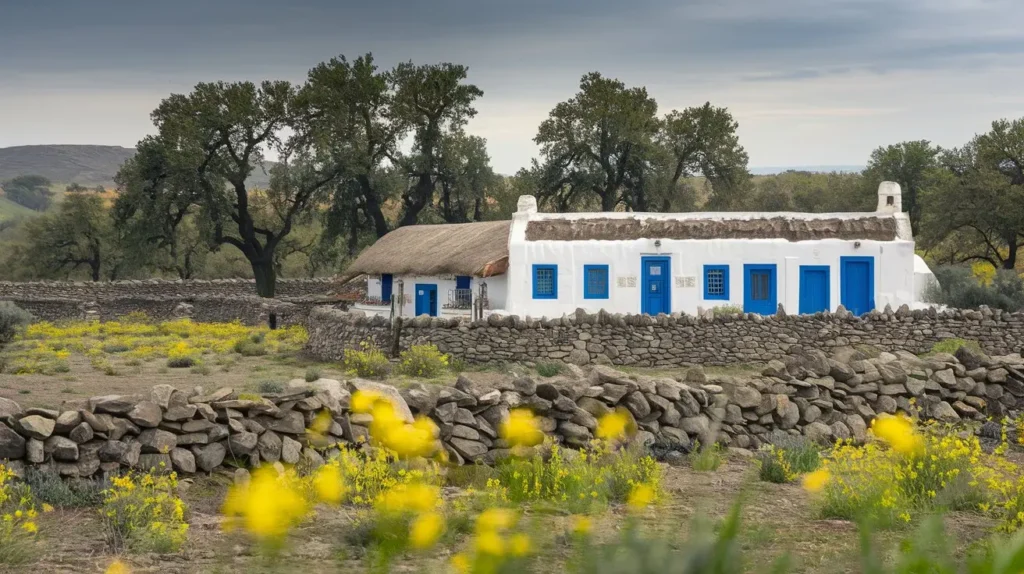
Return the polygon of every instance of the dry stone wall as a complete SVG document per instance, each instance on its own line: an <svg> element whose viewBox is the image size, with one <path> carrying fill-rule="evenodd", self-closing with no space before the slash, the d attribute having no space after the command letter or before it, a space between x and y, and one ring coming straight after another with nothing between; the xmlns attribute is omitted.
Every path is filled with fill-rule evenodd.
<svg viewBox="0 0 1024 574"><path fill-rule="evenodd" d="M871 420L882 413L911 412L946 422L1015 416L1024 408L1024 360L1018 355L991 358L966 352L922 359L904 351L871 357L851 348L841 348L831 355L815 350L798 352L770 362L762 373L743 377L708 376L697 366L678 379L627 375L608 366L570 367L569 375L539 381L519 375L488 386L461 375L453 387L415 383L402 390L368 380L291 380L282 393L259 397L239 394L227 387L208 393L199 388L187 393L165 384L157 386L146 396L102 396L62 405L59 409L21 408L15 401L0 398L0 458L17 472L29 464L69 477L89 477L135 469L173 469L182 473L212 472L225 465L274 463L318 465L344 445L368 449L370 415L349 413L351 394L364 389L389 397L407 420L414 414L428 416L438 425L438 448L444 448L455 463L476 462L492 464L512 453L497 432L513 408L528 408L539 417L542 428L556 442L571 447L585 447L593 437L599 418L614 410L627 413L637 431L632 439L663 455L689 452L694 441L718 441L739 448L757 448L781 433L804 436L823 443L836 439L864 439ZM323 410L331 417L326 434L311 434L306 431ZM999 424L989 422L980 427L983 435L999 438Z"/></svg>
<svg viewBox="0 0 1024 574"><path fill-rule="evenodd" d="M100 282L47 281L31 282L10 282L0 281L0 299L67 299L79 301L90 301L131 297L175 297L179 298L194 297L246 297L256 295L255 282L248 279L186 280L149 279ZM337 291L340 285L335 278L313 278L309 279L278 279L276 283L276 296L283 297L323 296Z"/></svg>
<svg viewBox="0 0 1024 574"><path fill-rule="evenodd" d="M891 352L902 350L917 354L929 351L935 343L952 337L977 341L988 354L998 355L1019 352L1024 342L1024 314L987 309L938 311L934 309L911 311L905 307L895 312L888 308L858 318L845 311L807 315L684 315L658 316L578 313L553 319L494 315L479 321L425 317L399 319L396 325L385 319L331 309L313 309L306 324L310 332L308 351L329 361L342 358L346 349L357 348L362 341L370 341L386 351L427 343L436 344L440 350L471 363L559 361L580 365L599 364L643 366L718 365L734 363L764 362L785 356L793 348L829 350L863 343Z"/></svg>
<svg viewBox="0 0 1024 574"><path fill-rule="evenodd" d="M227 322L238 320L247 325L267 325L271 313L277 316L277 325L304 324L310 311L315 307L324 305L325 301L319 298L267 299L253 296L213 297L149 297L140 296L101 299L94 301L79 301L63 299L7 299L34 315L37 319L49 321L97 319L103 321L114 320L134 312L143 312L153 320L163 321L186 317L198 322Z"/></svg>

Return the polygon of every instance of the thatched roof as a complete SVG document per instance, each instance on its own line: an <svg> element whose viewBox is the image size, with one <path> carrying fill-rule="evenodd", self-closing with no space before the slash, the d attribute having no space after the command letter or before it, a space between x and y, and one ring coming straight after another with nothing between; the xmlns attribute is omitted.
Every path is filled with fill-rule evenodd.
<svg viewBox="0 0 1024 574"><path fill-rule="evenodd" d="M653 239L687 240L734 239L784 239L790 241L830 239L891 241L898 238L897 220L890 215L880 216L865 214L861 217L793 217L776 214L759 214L753 217L693 217L674 219L652 218L612 218L602 217L571 219L546 219L530 221L526 229L527 241L620 240Z"/></svg>
<svg viewBox="0 0 1024 574"><path fill-rule="evenodd" d="M486 277L504 274L508 266L508 243L511 221L502 221L455 224L417 225L402 227L392 231L364 250L350 267L345 270L345 277L352 277L363 273L373 275L385 274L430 276L447 274Z"/></svg>

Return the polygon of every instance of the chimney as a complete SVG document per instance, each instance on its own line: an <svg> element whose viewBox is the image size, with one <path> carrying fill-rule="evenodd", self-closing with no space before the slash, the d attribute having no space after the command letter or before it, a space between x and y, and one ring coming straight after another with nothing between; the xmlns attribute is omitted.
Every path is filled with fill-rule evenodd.
<svg viewBox="0 0 1024 574"><path fill-rule="evenodd" d="M901 189L899 183L888 181L882 181L878 188L878 200L876 212L883 213L898 213L902 212Z"/></svg>
<svg viewBox="0 0 1024 574"><path fill-rule="evenodd" d="M537 202L535 197L531 195L521 195L518 200L516 213L525 214L532 214L537 213Z"/></svg>

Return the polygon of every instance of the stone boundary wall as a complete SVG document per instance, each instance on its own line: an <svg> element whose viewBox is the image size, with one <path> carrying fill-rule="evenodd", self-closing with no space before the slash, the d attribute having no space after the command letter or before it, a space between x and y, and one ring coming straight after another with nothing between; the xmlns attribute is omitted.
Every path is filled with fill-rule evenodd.
<svg viewBox="0 0 1024 574"><path fill-rule="evenodd" d="M228 322L237 320L247 325L267 325L271 312L277 316L277 325L305 324L310 310L329 302L322 298L266 299L254 296L211 297L155 297L133 296L100 299L93 301L80 301L65 299L43 298L24 299L16 298L7 300L30 312L39 320L52 321L97 319L103 321L114 320L134 312L142 312L157 322L188 317L197 322Z"/></svg>
<svg viewBox="0 0 1024 574"><path fill-rule="evenodd" d="M906 351L917 355L929 351L935 343L952 337L978 341L986 353L997 355L1019 352L1024 344L1024 314L989 310L910 310L904 307L895 312L888 308L857 317L842 309L835 313L761 316L748 314L691 316L678 314L658 316L578 313L553 319L536 319L494 315L479 321L423 317L400 319L393 324L386 319L326 308L313 309L307 324L310 334L307 351L325 360L341 360L346 349L356 349L365 340L392 354L411 345L434 343L440 350L470 363L560 361L578 365L597 364L649 366L721 365L735 363L760 363L783 357L793 348L828 350L865 343L889 352Z"/></svg>
<svg viewBox="0 0 1024 574"><path fill-rule="evenodd" d="M771 361L761 374L745 377L707 376L698 366L679 379L627 375L606 366L570 367L570 375L538 382L528 377L512 378L489 387L461 375L453 387L413 383L403 390L365 380L292 380L282 393L260 397L241 395L227 387L207 394L198 388L189 393L159 384L146 396L103 396L63 404L59 409L21 408L15 401L0 397L0 456L17 473L30 464L68 477L89 477L131 469L172 468L182 473L212 472L232 461L252 466L263 463L320 464L343 444L366 445L371 415L349 413L350 395L359 390L373 391L392 399L400 416L411 422L414 414L428 416L438 425L437 447L445 449L454 463L477 462L491 464L512 453L497 432L513 408L528 408L538 415L542 429L556 442L571 447L587 447L601 416L616 409L628 414L638 432L631 438L661 455L689 452L694 440L722 442L734 447L752 449L775 439L775 433L804 436L822 442L846 438L864 439L871 420L879 414L919 410L921 416L948 422L1015 416L1024 406L1024 360L1018 355L988 358L965 352L922 359L903 351L871 358L856 350L843 347L830 356L820 351L806 351ZM331 421L325 436L306 433L316 416L326 409ZM982 437L999 438L1000 425L989 421L981 427Z"/></svg>
<svg viewBox="0 0 1024 574"><path fill-rule="evenodd" d="M148 279L101 282L46 281L32 282L12 282L0 281L0 299L67 299L81 301L94 301L102 299L133 297L176 297L180 298L203 297L247 297L256 295L255 281L248 279L187 280ZM282 278L276 281L276 297L289 297L325 296L339 291L342 287L335 278L289 279Z"/></svg>

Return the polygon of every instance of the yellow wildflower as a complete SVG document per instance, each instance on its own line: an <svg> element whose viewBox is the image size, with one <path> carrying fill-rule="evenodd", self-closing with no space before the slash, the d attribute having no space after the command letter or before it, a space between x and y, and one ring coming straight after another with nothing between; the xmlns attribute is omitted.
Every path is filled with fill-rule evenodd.
<svg viewBox="0 0 1024 574"><path fill-rule="evenodd" d="M530 553L531 549L531 542L529 536L524 533L517 533L510 538L509 543L509 551L514 556L524 556Z"/></svg>
<svg viewBox="0 0 1024 574"><path fill-rule="evenodd" d="M499 430L502 437L512 446L530 447L542 443L544 437L537 418L527 409L515 409L510 412L509 418L503 422Z"/></svg>
<svg viewBox="0 0 1024 574"><path fill-rule="evenodd" d="M454 570L459 574L465 574L469 572L470 568L470 563L468 557L463 553L457 553L451 559L451 564Z"/></svg>
<svg viewBox="0 0 1024 574"><path fill-rule="evenodd" d="M382 398L380 394L372 391L366 391L360 390L352 395L350 406L352 412L360 414L369 414L375 403Z"/></svg>
<svg viewBox="0 0 1024 574"><path fill-rule="evenodd" d="M284 536L290 528L304 517L307 511L305 500L293 485L289 483L287 475L279 476L272 467L261 467L255 471L249 483L235 486L230 490L225 500L223 513L229 517L241 517L245 529L260 538L272 538ZM230 527L231 522L225 524Z"/></svg>
<svg viewBox="0 0 1024 574"><path fill-rule="evenodd" d="M830 474L828 470L824 469L819 469L804 476L803 483L803 488L809 492L816 493L824 489L824 488L830 479Z"/></svg>
<svg viewBox="0 0 1024 574"><path fill-rule="evenodd" d="M54 511L54 507L51 505L47 503L43 503L42 508L43 512L46 513Z"/></svg>
<svg viewBox="0 0 1024 574"><path fill-rule="evenodd" d="M339 467L335 464L328 464L321 467L314 476L313 481L313 485L319 500L332 504L337 504L341 502L347 490L344 485L342 476Z"/></svg>
<svg viewBox="0 0 1024 574"><path fill-rule="evenodd" d="M587 516L578 516L574 518L573 529L573 533L580 535L588 535L592 529L592 522Z"/></svg>
<svg viewBox="0 0 1024 574"><path fill-rule="evenodd" d="M611 440L621 438L627 434L630 421L630 415L623 409L619 408L614 411L603 416L598 422L598 427L595 433L598 439Z"/></svg>
<svg viewBox="0 0 1024 574"><path fill-rule="evenodd" d="M120 560L116 560L110 564L105 571L105 574L130 574L131 570L129 568L125 563Z"/></svg>
<svg viewBox="0 0 1024 574"><path fill-rule="evenodd" d="M924 441L915 429L913 423L904 416L884 416L873 420L871 428L872 434L887 442L894 451L904 455L916 455L924 450Z"/></svg>
<svg viewBox="0 0 1024 574"><path fill-rule="evenodd" d="M31 534L37 533L38 528L35 522L27 521L21 525L22 529Z"/></svg>
<svg viewBox="0 0 1024 574"><path fill-rule="evenodd" d="M487 554L495 556L501 556L505 553L504 542L499 534L494 531L484 531L476 535L475 542L475 547L478 552L482 554Z"/></svg>
<svg viewBox="0 0 1024 574"><path fill-rule="evenodd" d="M428 512L418 516L411 524L409 537L410 543L413 548L422 549L428 548L434 545L440 537L444 528L444 521L441 515L436 512Z"/></svg>
<svg viewBox="0 0 1024 574"><path fill-rule="evenodd" d="M638 484L633 488L628 497L627 504L634 509L642 509L650 505L656 497L656 493L652 487L646 484Z"/></svg>
<svg viewBox="0 0 1024 574"><path fill-rule="evenodd" d="M497 508L489 508L478 516L476 526L477 532L492 531L507 529L514 525L517 517L515 513L507 509Z"/></svg>

